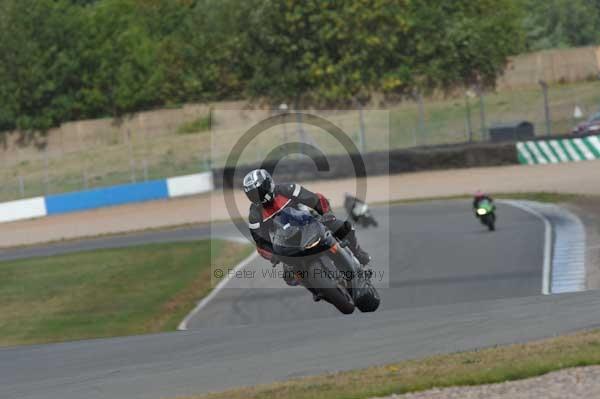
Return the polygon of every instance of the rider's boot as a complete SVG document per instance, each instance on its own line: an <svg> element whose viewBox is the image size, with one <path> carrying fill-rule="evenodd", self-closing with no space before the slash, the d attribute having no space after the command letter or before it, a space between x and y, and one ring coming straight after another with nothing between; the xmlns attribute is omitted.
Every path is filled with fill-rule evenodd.
<svg viewBox="0 0 600 399"><path fill-rule="evenodd" d="M370 255L359 246L356 236L354 228L353 227L347 235L346 239L349 245L348 246L361 265L365 266L368 265L371 259Z"/></svg>

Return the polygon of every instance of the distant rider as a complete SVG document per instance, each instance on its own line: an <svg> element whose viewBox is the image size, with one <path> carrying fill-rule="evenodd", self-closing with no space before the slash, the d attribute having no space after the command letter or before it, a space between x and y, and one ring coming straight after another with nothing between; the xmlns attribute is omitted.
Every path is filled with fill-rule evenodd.
<svg viewBox="0 0 600 399"><path fill-rule="evenodd" d="M344 207L354 222L357 222L359 218L359 214L355 213L355 209L360 207L364 205L365 203L357 198L347 193L345 195L344 203Z"/></svg>
<svg viewBox="0 0 600 399"><path fill-rule="evenodd" d="M488 195L484 193L480 190L478 190L475 194L473 201L473 208L476 216L479 218L479 216L477 213L477 209L478 209L481 202L485 200L490 201L488 202L493 202L493 199Z"/></svg>
<svg viewBox="0 0 600 399"><path fill-rule="evenodd" d="M266 259L273 260L273 248L270 238L271 218L287 206L296 207L300 204L307 206L323 216L321 221L333 234L336 238L347 241L350 249L361 264L366 266L370 261L370 255L359 247L354 228L349 222L338 220L331 211L329 201L321 194L312 192L297 184L275 184L270 174L265 169L256 169L247 174L243 180L243 189L251 203L249 213L249 229L256 244L258 253ZM284 278L289 285L298 285L293 279Z"/></svg>

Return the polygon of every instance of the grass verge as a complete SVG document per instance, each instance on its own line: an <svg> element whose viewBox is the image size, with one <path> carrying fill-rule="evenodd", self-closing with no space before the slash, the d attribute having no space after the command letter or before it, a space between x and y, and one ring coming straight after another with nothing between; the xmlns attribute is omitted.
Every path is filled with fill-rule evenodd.
<svg viewBox="0 0 600 399"><path fill-rule="evenodd" d="M251 246L221 240L146 245L128 248L100 250L73 254L0 263L0 346L7 346L150 333L173 330L199 299L211 290L211 263L222 265L235 265L250 253Z"/></svg>
<svg viewBox="0 0 600 399"><path fill-rule="evenodd" d="M210 116L202 116L190 122L185 123L179 126L176 132L178 134L192 134L209 131L211 127L210 125L211 123Z"/></svg>
<svg viewBox="0 0 600 399"><path fill-rule="evenodd" d="M408 361L360 370L305 378L290 381L199 396L185 397L189 399L341 399L359 399L421 391L437 387L462 386L488 384L534 377L565 368L600 364L600 330L596 330L523 344L492 348L476 351L434 356L425 359Z"/></svg>

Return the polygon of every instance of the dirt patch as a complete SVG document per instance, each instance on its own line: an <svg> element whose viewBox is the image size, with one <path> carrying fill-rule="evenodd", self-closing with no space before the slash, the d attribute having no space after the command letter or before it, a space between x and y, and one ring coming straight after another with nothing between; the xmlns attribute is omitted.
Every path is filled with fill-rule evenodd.
<svg viewBox="0 0 600 399"><path fill-rule="evenodd" d="M403 395L394 395L383 399L514 399L547 398L575 399L586 398L600 398L600 366L590 366L559 371L540 377L520 381L470 387L458 387L442 389L436 389L428 391Z"/></svg>

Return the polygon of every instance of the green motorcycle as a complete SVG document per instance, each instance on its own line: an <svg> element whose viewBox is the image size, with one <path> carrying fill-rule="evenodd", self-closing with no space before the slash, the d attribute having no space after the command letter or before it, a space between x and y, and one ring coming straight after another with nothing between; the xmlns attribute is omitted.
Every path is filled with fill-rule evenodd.
<svg viewBox="0 0 600 399"><path fill-rule="evenodd" d="M490 231L495 231L495 225L496 217L495 212L496 208L494 203L489 200L482 200L478 205L476 211L477 216L482 224L486 225Z"/></svg>

